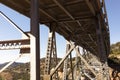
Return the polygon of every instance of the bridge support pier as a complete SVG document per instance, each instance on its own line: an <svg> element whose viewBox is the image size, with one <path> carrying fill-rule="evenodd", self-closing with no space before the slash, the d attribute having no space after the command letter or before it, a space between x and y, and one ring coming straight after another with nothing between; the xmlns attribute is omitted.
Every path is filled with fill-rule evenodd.
<svg viewBox="0 0 120 80"><path fill-rule="evenodd" d="M75 45L70 42L69 41L66 48L66 54L64 58L62 58L62 59L56 66L52 72L49 70L51 70L50 66L51 68L52 63L48 63L52 60L52 58L48 56L48 55L47 53L46 62L46 67L45 71L44 80L59 80L53 77L56 73L56 72L64 62L64 72L63 79L61 80L65 80L69 79L70 74L74 75L72 74L73 72L76 73L78 75L80 76L78 78L75 74L73 79L73 75L71 79L73 80L82 79L80 78L85 78L85 77L91 80L95 80L93 79L99 80L103 80L101 79L107 80L103 78L100 77L102 76L98 76L99 74L100 69L101 71L101 67L100 63L101 64L93 54L88 52L85 50L84 49L84 54L81 54L79 50L79 46L75 47ZM70 56L72 51L73 50L75 49L76 52L78 56L77 58L79 59L75 61L77 62L74 64L75 65L70 67L72 68L69 72L68 69L67 65L68 63L72 64L72 62L68 62L68 56ZM49 46L50 49L49 49L52 53L52 47ZM77 69L75 68L78 67L79 69L79 70ZM94 61L91 60L91 59L96 60ZM102 75L104 74L102 73L101 73ZM48 59L49 57L49 61ZM87 60L88 58L89 60ZM67 63L66 61L67 59ZM91 61L89 61L90 59ZM49 62L47 62L48 60ZM76 71L74 70L76 69ZM49 37L50 39L50 36ZM48 49L47 50L48 52ZM77 73L78 72L80 73Z"/></svg>
<svg viewBox="0 0 120 80"><path fill-rule="evenodd" d="M54 25L55 27L54 23L50 23L50 28L51 28L49 33L48 40L47 53L46 51L45 65L44 75L43 79L46 80L50 80L51 78L55 80L59 80L58 77L58 71L56 70L55 74L52 76L50 76L50 73L53 71L57 64L57 55L56 42L56 37L55 36Z"/></svg>
<svg viewBox="0 0 120 80"><path fill-rule="evenodd" d="M63 80L68 80L68 56L64 62L63 75ZM70 45L68 41L67 40L66 48L66 52L70 49Z"/></svg>
<svg viewBox="0 0 120 80"><path fill-rule="evenodd" d="M68 80L68 78L71 72L71 79L73 80L74 76L73 78L73 71L72 58L72 54L70 53L69 57L70 55L70 59L68 56L64 62L63 75L63 80ZM66 48L66 53L67 53L71 46L70 41L67 41ZM68 66L69 64L70 66L71 67ZM70 62L69 63L69 61L70 61Z"/></svg>
<svg viewBox="0 0 120 80"><path fill-rule="evenodd" d="M31 29L30 33L31 31L30 40L30 47L31 45L30 54L31 59L30 62L30 80L40 80L40 50L39 52L40 49L39 44L40 46L39 41L39 24L38 9L38 2L39 4L38 0L31 0L31 13L30 11L31 15Z"/></svg>
<svg viewBox="0 0 120 80"><path fill-rule="evenodd" d="M101 20L101 16L99 13L97 17L98 24L96 28L97 40L98 49L99 59L101 63L100 67L100 71L99 75L98 80L106 80L105 78L107 77L104 75L110 76L108 75L107 74L108 69L107 71L108 67L107 64L108 66L107 61L107 53L105 49L106 49L105 46L104 42L105 43L103 40L102 27L100 27L104 24L101 24L102 18ZM99 78L100 76L100 79Z"/></svg>

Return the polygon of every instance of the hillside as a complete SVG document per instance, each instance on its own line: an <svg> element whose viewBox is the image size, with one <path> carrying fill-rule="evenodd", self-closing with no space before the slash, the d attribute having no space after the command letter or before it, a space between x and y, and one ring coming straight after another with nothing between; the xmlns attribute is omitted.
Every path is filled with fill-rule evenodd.
<svg viewBox="0 0 120 80"><path fill-rule="evenodd" d="M111 52L108 59L109 61L109 65L110 63L111 62L112 65L112 63L119 64L120 65L120 42L115 43L117 44L112 44L111 47ZM112 62L110 61L112 61L114 62ZM120 66L119 66L119 67L120 67Z"/></svg>
<svg viewBox="0 0 120 80"><path fill-rule="evenodd" d="M30 69L29 65L31 64L27 63L23 64L24 63L15 63L12 65L4 71L5 72L0 73L0 80L30 80ZM108 59L108 63L110 68L110 72L111 78L113 80L120 80L120 42L119 42L115 44L112 44L111 47L111 52ZM43 75L45 64L45 58L42 58L41 61L41 68L40 66L41 70L41 74ZM8 63L3 63L5 64L1 64L0 67L1 68L7 64ZM58 58L58 63L61 59L62 58ZM62 64L61 70L63 69L63 65ZM75 59L76 58L73 58L73 63Z"/></svg>
<svg viewBox="0 0 120 80"><path fill-rule="evenodd" d="M117 44L112 44L111 47L111 52L108 59L108 63L110 68L110 72L112 79L113 80L120 80L120 42L115 43Z"/></svg>
<svg viewBox="0 0 120 80"><path fill-rule="evenodd" d="M1 73L0 74L0 80L29 80L30 75L29 74L29 63L24 64L22 63L15 63L13 64L3 72ZM7 63L0 65L1 66L7 64Z"/></svg>
<svg viewBox="0 0 120 80"><path fill-rule="evenodd" d="M109 56L109 58L120 64L120 42L115 43L117 44L112 44L111 47L111 52Z"/></svg>

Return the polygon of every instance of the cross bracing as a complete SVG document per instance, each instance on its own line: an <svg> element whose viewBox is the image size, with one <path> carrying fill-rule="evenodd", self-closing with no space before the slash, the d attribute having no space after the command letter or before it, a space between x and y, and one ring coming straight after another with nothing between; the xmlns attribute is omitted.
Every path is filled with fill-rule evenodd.
<svg viewBox="0 0 120 80"><path fill-rule="evenodd" d="M66 49L66 53L65 57L58 63L54 65L56 65L54 68L53 72L50 72L50 62L52 58L50 57L46 57L46 62L47 66L45 75L48 77L44 79L52 79L54 74L57 74L57 71L61 64L67 65L66 64L67 60L66 60L71 54L72 50L76 49L75 50L80 60L76 62L76 64L80 63L79 67L80 71L79 76L80 79L84 74L88 79L92 80L96 79L97 80L101 80L106 79L104 80L109 80L108 72L107 67L107 57L110 51L109 30L109 28L107 14L104 0L53 0L22 0L24 1L18 0L0 0L1 3L28 17L31 19L31 27L30 34L25 34L28 38L27 42L31 41L30 42L27 47L28 48L26 51L30 52L31 56L31 80L38 80L40 79L39 60L39 32L39 22L40 24L44 24L51 29L49 30L54 32L56 32L63 36L70 43L69 45L70 47L67 51ZM14 41L8 42L10 41L1 41L1 44L0 49L12 49L20 48L22 53L24 53L24 49L26 45L21 45L22 41L21 43L19 39L17 44L17 41L16 44L12 43ZM56 48L55 44L56 44L55 40L53 37L54 41L50 41L52 42L52 44L48 44L48 47L51 46L47 55L52 55L52 54L54 50L54 55L57 55ZM76 78L73 74L75 70L76 69L73 69L72 61L70 59L71 65L71 70L68 72L72 74L72 79ZM78 47L82 47L86 52L88 54L82 55L80 55ZM89 59L89 54L93 55L92 56L96 61L95 63L91 62L91 59ZM65 79L66 78L68 74L66 72L63 79ZM65 68L65 72L67 71L68 67L64 66ZM21 29L17 27L20 31L24 34L24 33ZM14 48L10 47L7 47L11 45L9 44L13 45ZM55 59L58 56L54 56ZM20 47L16 47L16 45L18 46ZM15 26L17 25L12 24Z"/></svg>

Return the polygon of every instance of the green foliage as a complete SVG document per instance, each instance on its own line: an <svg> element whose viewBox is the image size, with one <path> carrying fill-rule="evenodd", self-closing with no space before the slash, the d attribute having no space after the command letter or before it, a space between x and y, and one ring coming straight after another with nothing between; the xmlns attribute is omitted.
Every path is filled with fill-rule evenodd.
<svg viewBox="0 0 120 80"><path fill-rule="evenodd" d="M117 57L120 56L120 42L115 43L117 44L112 44L111 47L111 52L109 56L110 59L114 62L120 64L120 59Z"/></svg>
<svg viewBox="0 0 120 80"><path fill-rule="evenodd" d="M114 62L118 64L120 64L120 59L117 58L113 56L109 58Z"/></svg>
<svg viewBox="0 0 120 80"><path fill-rule="evenodd" d="M0 80L6 80L4 79L3 79L0 75Z"/></svg>
<svg viewBox="0 0 120 80"><path fill-rule="evenodd" d="M111 47L111 54L118 55L116 54L120 54L120 42L115 43L117 44L112 44Z"/></svg>
<svg viewBox="0 0 120 80"><path fill-rule="evenodd" d="M20 74L16 73L18 74L14 74L13 80L30 80L30 75L27 73L18 73Z"/></svg>
<svg viewBox="0 0 120 80"><path fill-rule="evenodd" d="M14 63L14 64L7 68L4 72L5 73L9 73L9 74L5 74L8 76L0 76L0 80L5 80L9 79L9 75L10 74L12 77L13 78L9 80L30 80L30 68L29 70L30 66L29 68L29 63L24 64L18 63ZM1 74L2 74L2 73L1 72Z"/></svg>

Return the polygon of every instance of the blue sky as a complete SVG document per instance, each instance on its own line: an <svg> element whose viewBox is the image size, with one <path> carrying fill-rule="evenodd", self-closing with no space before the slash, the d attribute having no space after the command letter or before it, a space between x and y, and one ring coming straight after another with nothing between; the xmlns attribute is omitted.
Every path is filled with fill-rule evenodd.
<svg viewBox="0 0 120 80"><path fill-rule="evenodd" d="M119 11L120 5L120 0L106 0L106 5L108 17L109 22L110 34L110 38L111 44L115 43L119 41L120 41L120 36L119 38L120 32L120 9Z"/></svg>
<svg viewBox="0 0 120 80"><path fill-rule="evenodd" d="M26 17L19 13L18 13L11 9L1 4L0 5L0 11L1 11L6 15L15 23L24 31L30 31L30 19ZM21 39L22 35L18 30L17 30L9 23L1 16L0 17L0 40L10 40ZM47 27L44 25L40 25L40 44L41 50L40 48L41 56L41 57L45 57L46 55L47 44L48 38L48 34L49 30L48 27ZM19 56L19 50L2 50L4 51L0 51L0 56L3 56L0 59L0 63L3 63L7 61L10 61ZM65 48L66 42L64 38L58 34L56 32L57 37L56 35L57 45L58 45L57 48L58 56L63 57L63 56L65 52ZM23 57L18 60L17 62L20 62L29 61L29 56L25 57ZM64 44L59 44L59 42L61 42Z"/></svg>
<svg viewBox="0 0 120 80"><path fill-rule="evenodd" d="M120 32L120 26L119 28L120 22L120 9L119 11L120 6L119 3L120 5L120 0L106 0L106 5L108 17L109 22L110 34L110 38L111 44L120 41L120 36L119 38ZM0 11L2 11L4 13L23 30L25 31L29 31L30 29L30 19L26 17L21 14L16 12L13 10L9 8L4 6L5 5L0 4ZM3 18L0 15L0 40L4 40L17 39L21 39L21 33L19 32L12 26ZM47 46L47 42L48 32L49 32L48 28L43 25L41 25L40 28L40 42L41 50L40 48L41 53L41 57L45 57L46 53ZM16 57L20 56L19 55L19 50L8 50L6 51L0 51L0 56L3 56L0 59L0 63L2 63L6 61L10 61ZM63 56L65 52L65 44L66 42L64 38L58 34L57 33L57 38L56 36L57 42L57 47L58 55L59 57L63 57ZM25 57L22 57L22 58L18 60L18 62L23 61L29 61L29 56ZM63 44L60 44L61 43Z"/></svg>

